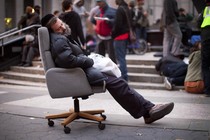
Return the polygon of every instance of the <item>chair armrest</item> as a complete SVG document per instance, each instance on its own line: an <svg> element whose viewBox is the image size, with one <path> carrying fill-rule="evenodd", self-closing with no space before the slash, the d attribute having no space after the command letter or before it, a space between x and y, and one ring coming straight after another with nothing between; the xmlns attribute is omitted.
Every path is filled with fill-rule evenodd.
<svg viewBox="0 0 210 140"><path fill-rule="evenodd" d="M91 87L87 79L85 72L80 68L65 69L63 68L50 68L46 73L46 82L48 89L49 92L52 98L74 97L77 97L93 94Z"/></svg>

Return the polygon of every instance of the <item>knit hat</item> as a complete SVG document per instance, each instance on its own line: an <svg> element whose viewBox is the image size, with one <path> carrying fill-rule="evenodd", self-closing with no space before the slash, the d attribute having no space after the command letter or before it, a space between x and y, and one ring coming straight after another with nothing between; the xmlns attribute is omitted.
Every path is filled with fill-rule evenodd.
<svg viewBox="0 0 210 140"><path fill-rule="evenodd" d="M52 18L55 17L53 14L48 14L44 16L41 20L42 27L43 26L47 26L47 25Z"/></svg>

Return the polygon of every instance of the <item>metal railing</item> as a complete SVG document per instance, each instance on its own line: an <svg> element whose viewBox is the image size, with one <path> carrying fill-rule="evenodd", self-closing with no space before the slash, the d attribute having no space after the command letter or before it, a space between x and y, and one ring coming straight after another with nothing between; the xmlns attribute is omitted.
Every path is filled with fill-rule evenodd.
<svg viewBox="0 0 210 140"><path fill-rule="evenodd" d="M34 24L36 25L33 25L26 27L22 29L20 29L11 33L5 35L0 37L0 41L1 40L3 39L11 36L19 33L33 28L37 27L37 28L42 26L38 24Z"/></svg>
<svg viewBox="0 0 210 140"><path fill-rule="evenodd" d="M17 28L18 27L14 28L5 32L1 33L0 36L1 37L5 35L15 31L19 29Z"/></svg>
<svg viewBox="0 0 210 140"><path fill-rule="evenodd" d="M36 24L34 25L33 25L26 27L22 29L17 30L17 28L15 28L6 32L5 32L1 34L0 35L0 44L1 52L0 56L4 56L4 46L5 44L4 40L8 38L17 34L19 35L17 36L21 36L19 34L25 31L29 30L33 28L38 28L42 26L40 24Z"/></svg>

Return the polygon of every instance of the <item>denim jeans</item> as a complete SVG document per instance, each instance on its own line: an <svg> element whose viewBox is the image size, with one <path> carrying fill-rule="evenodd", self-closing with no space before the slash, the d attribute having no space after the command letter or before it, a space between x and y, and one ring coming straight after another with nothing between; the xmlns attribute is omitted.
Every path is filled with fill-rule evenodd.
<svg viewBox="0 0 210 140"><path fill-rule="evenodd" d="M147 40L147 28L145 27L138 27L140 28L136 28L136 35L137 39L142 39Z"/></svg>
<svg viewBox="0 0 210 140"><path fill-rule="evenodd" d="M116 58L119 65L119 68L121 72L122 76L122 78L126 80L127 81L128 81L127 68L126 60L126 56L127 50L128 40L114 40L114 46Z"/></svg>

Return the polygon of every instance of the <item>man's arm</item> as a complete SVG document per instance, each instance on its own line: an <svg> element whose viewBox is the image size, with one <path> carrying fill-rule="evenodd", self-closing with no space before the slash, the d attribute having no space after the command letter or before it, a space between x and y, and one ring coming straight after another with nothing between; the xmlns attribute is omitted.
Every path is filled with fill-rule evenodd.
<svg viewBox="0 0 210 140"><path fill-rule="evenodd" d="M77 46L69 42L66 37L61 37L63 38L59 38L53 43L52 47L52 51L54 55L54 59L57 66L60 67L67 68L71 68L80 67L84 69L87 68L92 67L93 63L93 60L84 55L81 49Z"/></svg>

